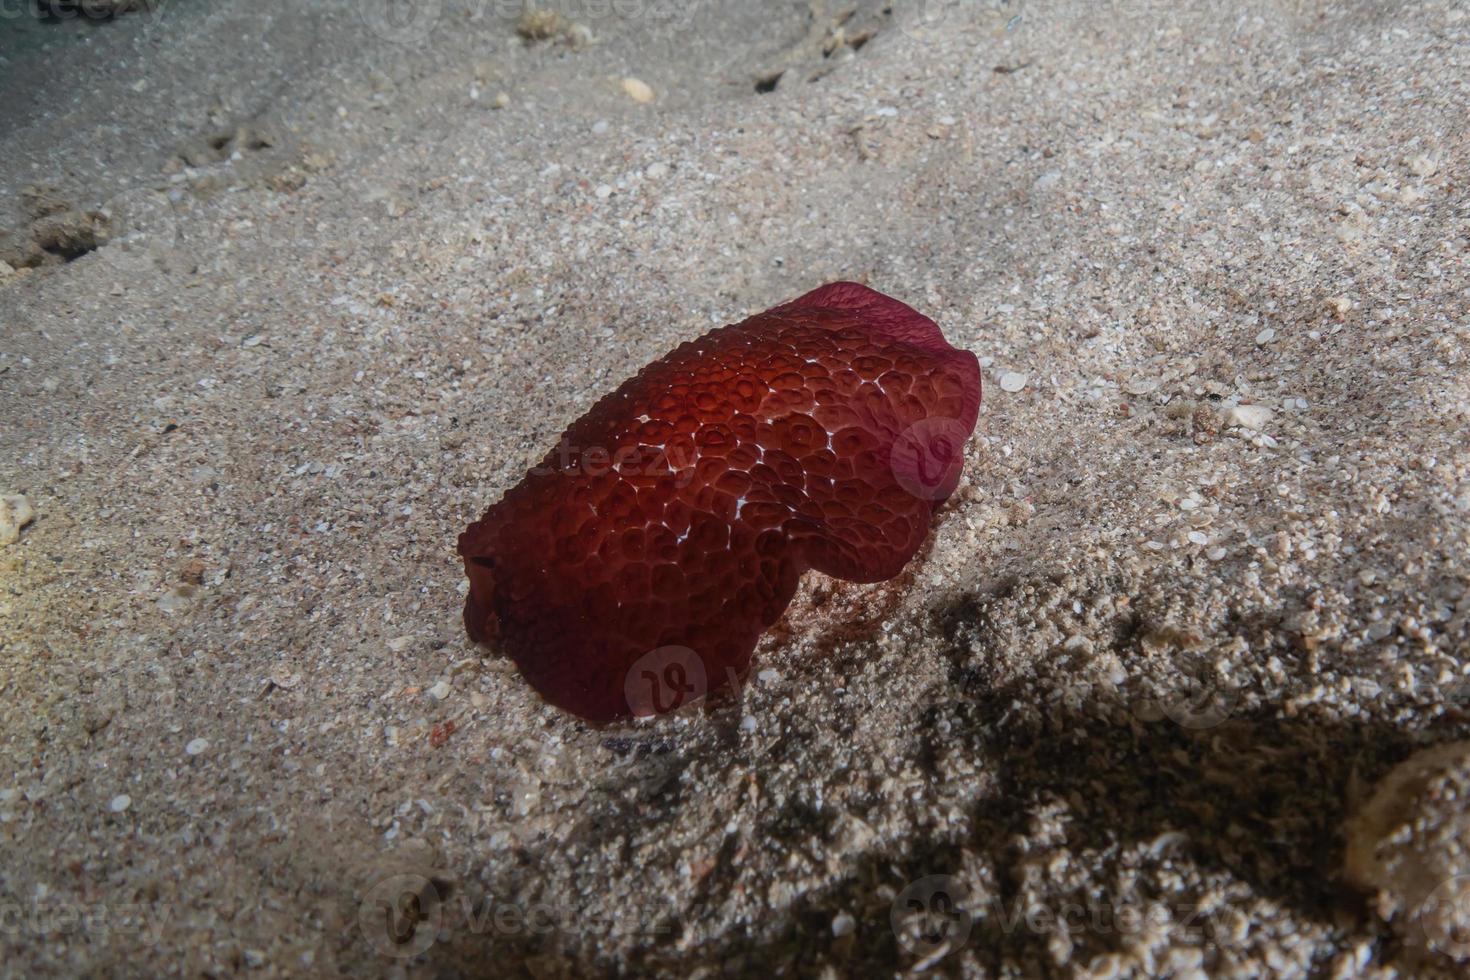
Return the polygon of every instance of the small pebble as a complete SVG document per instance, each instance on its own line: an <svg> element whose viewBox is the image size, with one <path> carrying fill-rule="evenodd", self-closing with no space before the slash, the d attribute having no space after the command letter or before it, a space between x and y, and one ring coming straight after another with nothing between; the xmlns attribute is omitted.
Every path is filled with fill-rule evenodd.
<svg viewBox="0 0 1470 980"><path fill-rule="evenodd" d="M835 939L852 934L855 930L856 924L854 917L848 913L844 912L836 915L831 922L831 931Z"/></svg>
<svg viewBox="0 0 1470 980"><path fill-rule="evenodd" d="M301 680L301 674L292 672L286 664L277 664L270 673L270 680L275 686L284 690L289 690L298 686Z"/></svg>
<svg viewBox="0 0 1470 980"><path fill-rule="evenodd" d="M764 683L772 683L780 679L780 673L774 669L768 668L760 671L757 675L758 680Z"/></svg>
<svg viewBox="0 0 1470 980"><path fill-rule="evenodd" d="M34 509L24 495L0 495L0 545L12 544L19 540L21 529L31 523L34 517Z"/></svg>
<svg viewBox="0 0 1470 980"><path fill-rule="evenodd" d="M1158 388L1160 383L1158 380L1147 378L1132 378L1127 384L1125 388L1128 394L1136 396L1141 396L1149 394Z"/></svg>
<svg viewBox="0 0 1470 980"><path fill-rule="evenodd" d="M669 172L669 168L667 164L661 161L655 161L648 166L645 171L645 176L651 179L659 179L665 176Z"/></svg>
<svg viewBox="0 0 1470 980"><path fill-rule="evenodd" d="M194 587L186 585L173 588L166 592L156 600L156 607L166 613L177 613L189 607Z"/></svg>
<svg viewBox="0 0 1470 980"><path fill-rule="evenodd" d="M751 715L747 715L742 718L739 728L743 733L753 733L757 727L757 721L755 717Z"/></svg>
<svg viewBox="0 0 1470 980"><path fill-rule="evenodd" d="M1255 341L1257 345L1262 346L1269 344L1275 338L1276 334L1274 329L1269 327L1260 331L1256 336Z"/></svg>
<svg viewBox="0 0 1470 980"><path fill-rule="evenodd" d="M1028 379L1026 375L1018 372L1008 371L1000 375L999 385L1002 390L1009 393L1015 393L1020 391L1026 386Z"/></svg>
<svg viewBox="0 0 1470 980"><path fill-rule="evenodd" d="M1352 308L1351 300L1346 297L1339 296L1329 298L1325 302L1325 307L1338 317L1345 316Z"/></svg>
<svg viewBox="0 0 1470 980"><path fill-rule="evenodd" d="M1426 155L1420 154L1406 160L1408 168L1413 175L1424 178L1433 177L1438 168L1437 161Z"/></svg>
<svg viewBox="0 0 1470 980"><path fill-rule="evenodd" d="M1217 546L1207 551L1206 556L1212 561L1218 561L1224 558L1227 552L1224 547Z"/></svg>
<svg viewBox="0 0 1470 980"><path fill-rule="evenodd" d="M435 684L429 689L428 693L431 698L437 701L444 701L450 696L451 690L451 686L447 681L441 680Z"/></svg>
<svg viewBox="0 0 1470 980"><path fill-rule="evenodd" d="M582 23L573 23L565 32L564 36L569 46L575 50L580 49L592 44L595 39L591 29Z"/></svg>
<svg viewBox="0 0 1470 980"><path fill-rule="evenodd" d="M636 102L642 104L647 104L654 101L655 95L651 87L641 80L633 77L627 77L622 80L622 88L625 93Z"/></svg>
<svg viewBox="0 0 1470 980"><path fill-rule="evenodd" d="M595 193L596 197L600 200L606 200L613 194L613 188L607 184L601 184L596 188Z"/></svg>
<svg viewBox="0 0 1470 980"><path fill-rule="evenodd" d="M572 24L559 10L539 9L532 3L527 3L522 9L516 28L517 34L526 41L544 41L566 32L571 28Z"/></svg>
<svg viewBox="0 0 1470 980"><path fill-rule="evenodd" d="M1236 405L1231 408L1227 416L1227 424L1258 431L1264 428L1269 422L1272 416L1271 410L1264 405Z"/></svg>
<svg viewBox="0 0 1470 980"><path fill-rule="evenodd" d="M510 103L510 97L507 92L501 91L494 98L491 104L494 109L498 110L507 108Z"/></svg>
<svg viewBox="0 0 1470 980"><path fill-rule="evenodd" d="M208 740L202 737L198 737L190 741L185 747L186 754L190 756L197 756L208 750L210 744Z"/></svg>
<svg viewBox="0 0 1470 980"><path fill-rule="evenodd" d="M1207 544L1209 540L1207 535L1203 532L1196 530L1188 532L1186 537L1190 543L1201 546Z"/></svg>
<svg viewBox="0 0 1470 980"><path fill-rule="evenodd" d="M120 794L112 798L109 805L111 812L117 813L121 813L127 810L130 806L132 801L129 795L125 794Z"/></svg>

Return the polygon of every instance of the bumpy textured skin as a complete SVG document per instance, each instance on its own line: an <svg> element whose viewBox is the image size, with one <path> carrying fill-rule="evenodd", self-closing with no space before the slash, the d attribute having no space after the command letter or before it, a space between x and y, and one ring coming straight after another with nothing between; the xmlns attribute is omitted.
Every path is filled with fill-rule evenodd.
<svg viewBox="0 0 1470 980"><path fill-rule="evenodd" d="M660 648L693 651L698 663L678 665L674 683L702 670L702 677L685 685L696 698L744 674L759 635L782 614L807 568L859 583L892 578L916 554L927 532L933 510L954 490L963 461L962 447L976 423L981 397L979 366L972 352L951 348L934 322L900 302L859 284L841 281L685 344L639 372L568 428L557 448L459 537L470 583L464 622L473 641L497 641L548 702L595 722L651 713L628 694L634 667Z"/></svg>

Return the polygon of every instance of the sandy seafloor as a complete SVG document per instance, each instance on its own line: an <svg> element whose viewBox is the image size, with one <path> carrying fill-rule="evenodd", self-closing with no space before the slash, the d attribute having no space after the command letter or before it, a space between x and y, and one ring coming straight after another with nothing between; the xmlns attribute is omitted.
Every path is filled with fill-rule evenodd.
<svg viewBox="0 0 1470 980"><path fill-rule="evenodd" d="M1342 824L1375 781L1413 749L1470 734L1470 296L1469 9L1459 2L834 2L562 4L578 30L535 44L516 36L518 3L441 0L393 20L376 4L174 0L105 24L0 13L0 256L43 263L0 280L0 492L27 496L36 518L0 555L0 971L8 975L787 976L1413 976L1457 966L1403 938L1342 875ZM924 310L985 365L986 398L963 478L919 558L894 582L860 587L809 575L739 692L708 711L597 730L543 705L506 660L466 642L455 537L606 390L681 341L837 278L861 279ZM120 239L64 262L39 248L35 214L99 208ZM931 920L932 946L905 921L915 881L938 875L963 909ZM392 944L372 902L411 884L427 918ZM645 81L654 101L631 99L625 77Z"/></svg>

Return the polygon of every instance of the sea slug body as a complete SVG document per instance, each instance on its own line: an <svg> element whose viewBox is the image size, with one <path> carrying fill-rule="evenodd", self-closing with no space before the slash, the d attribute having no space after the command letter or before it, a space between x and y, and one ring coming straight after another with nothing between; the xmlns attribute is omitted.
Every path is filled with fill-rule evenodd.
<svg viewBox="0 0 1470 980"><path fill-rule="evenodd" d="M856 283L836 282L734 325L716 329L648 365L569 427L553 450L458 540L470 585L463 614L474 641L495 640L547 702L594 722L661 713L718 690L744 674L760 634L781 616L806 569L857 582L875 582L895 576L923 544L932 514L959 482L964 446L976 423L982 395L975 354L949 346L935 323L899 301Z"/></svg>

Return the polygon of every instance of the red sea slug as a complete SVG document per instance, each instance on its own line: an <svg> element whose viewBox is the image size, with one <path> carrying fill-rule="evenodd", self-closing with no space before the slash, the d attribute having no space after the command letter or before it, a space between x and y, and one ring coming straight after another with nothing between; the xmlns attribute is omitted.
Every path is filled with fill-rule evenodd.
<svg viewBox="0 0 1470 980"><path fill-rule="evenodd" d="M785 610L807 568L854 582L877 582L895 576L920 548L934 511L959 482L964 443L976 424L981 397L979 366L973 352L951 348L934 322L898 301L854 282L836 282L734 325L716 329L648 365L569 427L554 450L459 537L470 585L463 616L472 641L497 640L547 702L595 722L667 712L743 676L758 638Z"/></svg>

